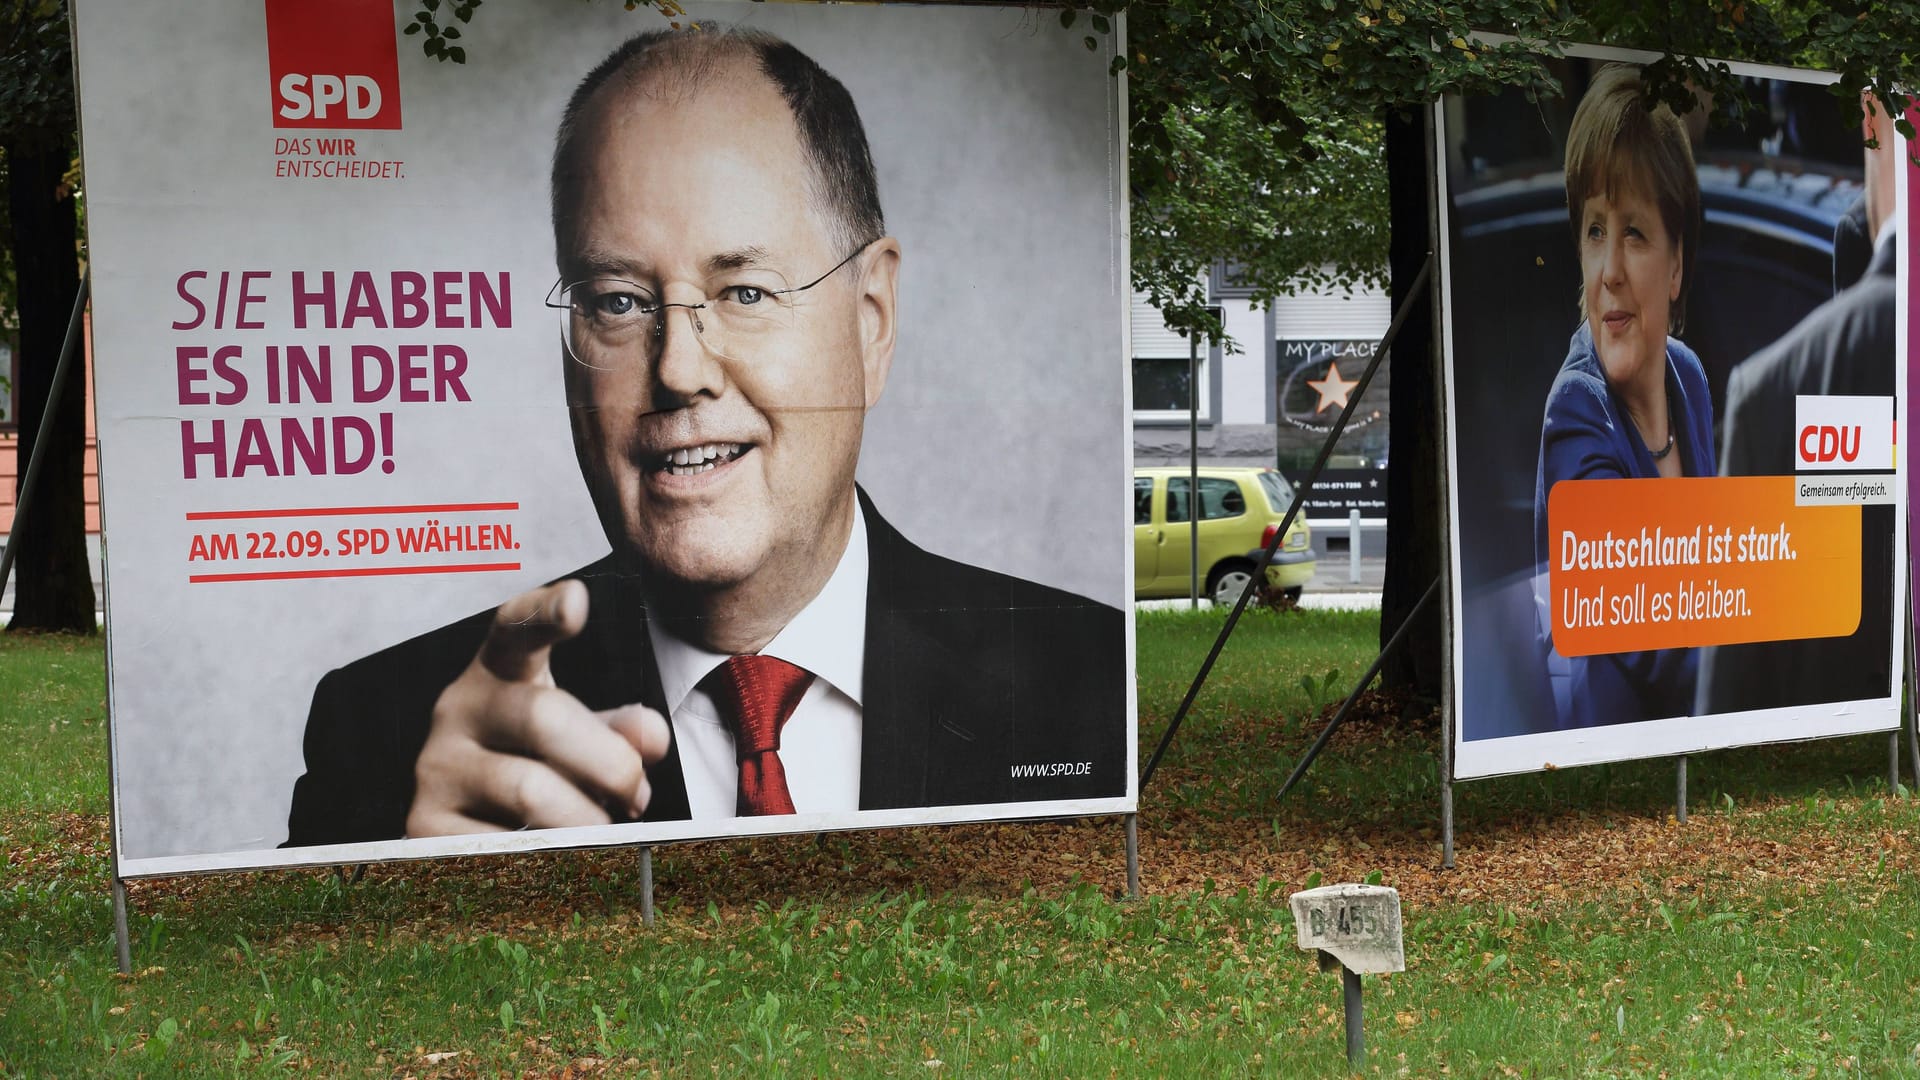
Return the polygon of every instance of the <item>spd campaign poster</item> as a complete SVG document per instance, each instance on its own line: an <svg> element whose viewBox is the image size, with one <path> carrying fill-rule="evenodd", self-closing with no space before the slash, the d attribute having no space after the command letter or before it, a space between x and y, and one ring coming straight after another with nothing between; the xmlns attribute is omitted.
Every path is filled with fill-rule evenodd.
<svg viewBox="0 0 1920 1080"><path fill-rule="evenodd" d="M1866 149L1861 124L1821 74L1736 65L1754 106L1707 100L1686 115L1646 107L1639 67L1650 56L1583 48L1547 64L1562 93L1530 102L1520 93L1444 99L1437 107L1454 612L1455 775L1464 778L1894 728L1900 696L1906 483L1897 449L1905 408L1898 386L1904 198L1897 165L1905 145L1882 115L1877 150Z"/></svg>
<svg viewBox="0 0 1920 1080"><path fill-rule="evenodd" d="M229 0L180 6L80 1L73 6L83 122L103 492L117 872L123 876L1131 810L1137 797L1129 569L1125 123L1111 58L1013 8L711 4L675 16L557 0L485 6L462 29L463 65L423 56L411 1Z"/></svg>

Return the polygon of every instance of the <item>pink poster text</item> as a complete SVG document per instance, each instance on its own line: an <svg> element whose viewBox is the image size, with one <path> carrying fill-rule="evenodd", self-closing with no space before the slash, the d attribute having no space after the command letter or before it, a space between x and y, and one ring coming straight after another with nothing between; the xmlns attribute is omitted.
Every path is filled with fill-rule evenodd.
<svg viewBox="0 0 1920 1080"><path fill-rule="evenodd" d="M396 471L394 413L383 404L468 403L469 354L462 345L423 333L420 340L315 340L323 332L483 330L512 328L511 279L507 271L294 271L283 277L271 270L193 270L178 275L173 331L194 333L196 342L173 348L178 405L226 410L233 415L180 419L182 464L185 479L358 474L378 463L383 473ZM267 406L327 406L321 414L289 415L278 407L271 418L238 414ZM265 343L254 332L290 327L306 341ZM206 344L208 329L232 334L232 340Z"/></svg>

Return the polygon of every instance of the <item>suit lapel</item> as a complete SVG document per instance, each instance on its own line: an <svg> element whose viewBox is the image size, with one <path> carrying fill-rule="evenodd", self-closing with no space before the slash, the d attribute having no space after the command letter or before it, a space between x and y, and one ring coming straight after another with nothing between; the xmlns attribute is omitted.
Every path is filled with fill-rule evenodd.
<svg viewBox="0 0 1920 1080"><path fill-rule="evenodd" d="M905 541L875 512L864 491L858 493L867 528L869 557L863 679L860 805L863 810L921 804L928 762L927 726L929 685L925 676L923 659L933 646L900 598L910 588L911 554L903 550Z"/></svg>
<svg viewBox="0 0 1920 1080"><path fill-rule="evenodd" d="M1011 715L1011 702L992 700L995 689L1011 685L1006 673L983 669L981 660L995 650L980 648L976 636L1004 640L1005 634L994 632L994 620L1007 614L994 598L960 593L939 560L916 548L879 516L862 490L861 501L868 529L869 563L860 792L861 809L944 806L976 802L1004 776L1005 752L979 745L1000 738L1006 733L982 725ZM972 641L972 650L956 643Z"/></svg>
<svg viewBox="0 0 1920 1080"><path fill-rule="evenodd" d="M579 637L553 651L555 681L592 709L602 710L638 702L668 715L659 673L648 634L645 604L631 577L610 556L575 575L587 584L590 594L588 624ZM643 821L685 820L691 817L676 739L671 742L665 759L647 769L652 794Z"/></svg>

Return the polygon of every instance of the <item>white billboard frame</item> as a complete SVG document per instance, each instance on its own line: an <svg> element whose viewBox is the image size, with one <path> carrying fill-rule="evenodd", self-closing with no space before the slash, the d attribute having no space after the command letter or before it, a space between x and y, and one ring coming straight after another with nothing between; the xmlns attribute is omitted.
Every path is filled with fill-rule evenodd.
<svg viewBox="0 0 1920 1080"><path fill-rule="evenodd" d="M1445 447L1447 536L1449 687L1452 703L1447 733L1450 780L1465 780L1763 744L1800 741L1897 730L1902 721L1900 706L1906 627L1896 601L1890 648L1891 687L1887 696L1814 705L1789 706L1667 718L1467 740L1467 650L1461 523L1464 514L1456 477L1461 476L1456 367L1455 280L1446 110L1451 94L1430 107L1434 134L1432 166L1438 242L1442 403L1447 417ZM1897 463L1892 588L1895 599L1905 595L1908 561L1905 522L1907 510L1904 463ZM1829 86L1840 78L1830 73L1728 61L1724 66L1735 75ZM1657 52L1576 44L1558 54L1567 59L1648 64L1661 58ZM1908 298L1903 288L1897 294L1897 339L1892 363L1897 373L1908 348ZM1895 380L1896 424L1905 430L1908 407L1903 383ZM1911 229L1899 231L1900 274L1904 280ZM1907 214L1907 185L1899 184L1896 213L1903 222ZM1493 44L1516 40L1503 35L1481 34L1475 40Z"/></svg>
<svg viewBox="0 0 1920 1080"><path fill-rule="evenodd" d="M699 839L957 823L1047 819L1130 814L1138 807L1137 695L1133 680L1134 631L1131 618L1124 619L1125 716L1111 718L1114 724L1124 726L1122 758L1126 775L1119 795L893 809L810 813L788 818L742 818L629 823L577 828L535 830L429 838L401 838L289 848L266 845L235 845L182 852L157 852L147 839L129 844L128 784L139 770L127 753L128 730L122 710L128 706L130 670L121 651L153 647L158 632L152 622L130 624L125 607L116 612L115 600L139 610L144 600L136 583L144 570L119 566L128 559L115 560L118 573L106 590L110 761L116 879L242 870L434 858L473 854L610 846L640 846ZM1104 172L1106 198L1096 201L1108 228L1098 243L1104 257L1085 274L1111 296L1112 391L1117 404L1109 432L1096 433L1090 445L1104 447L1102 460L1082 471L1095 480L1091 487L1098 511L1089 516L1113 534L1112 587L1101 586L1101 593L1130 597L1132 560L1130 501L1122 497L1131 474L1130 385L1124 360L1128 353L1129 250L1126 133L1127 104L1125 75L1107 70L1112 57L1124 54L1124 20L1119 19L1107 46L1086 60L1107 83L1100 111L1106 125L1097 167ZM103 148L116 126L94 114L93 141L82 140L96 169L88 192L99 204L90 207L90 238L95 259L95 290L104 317L96 328L108 393L95 401L101 411L102 461L113 455L114 464L143 455L139 442L113 437L112 424L129 413L112 389L118 365L110 359L117 351L121 356L138 335L116 326L127 296L141 283L113 272L123 250L137 246L129 240L116 241L115 203L130 181L111 178L116 151ZM809 10L715 3L725 20L768 26L783 37L792 26L829 22L843 30L855 20L901 20L921 16L985 27L988 20L999 20L991 30L979 31L987 41L1003 40L1010 31L1024 30L1029 38L1058 33L1033 23L1030 13L1018 8L914 8L899 4L883 12L823 6ZM73 10L77 87L91 92L90 100L121 99L106 90L102 71L122 60L101 30L109 20L124 20L127 14L100 0L79 0ZM482 73L420 58L415 38L399 37L400 70L410 104L425 92L411 89L417 83L448 81L471 90ZM109 523L137 524L152 498L133 480L116 480L137 470L124 466L117 472L103 466L102 493L103 513ZM490 62L483 50L507 41L508 11L481 13L465 42L478 66ZM385 637L389 644L424 626L462 613L457 601L440 597L429 604L434 614L418 615ZM925 410L939 406L937 392L942 384L937 380L924 384L908 383L898 394L912 397L911 405L898 407L907 418L894 425L912 427L911 407ZM894 471L870 476L866 457L862 457L862 484L894 495L915 481ZM264 92L237 112L262 112L249 139L266 132ZM834 60L823 54L823 67L842 76L855 47L849 46ZM238 4L222 16L240 24L259 20L259 7L248 13ZM175 422L181 415L162 401L150 403L159 421ZM876 129L886 123L866 116L879 160L888 154ZM211 766L199 781L220 791L222 773ZM537 585L543 578L530 564L515 579ZM649 13L626 17L630 33L653 27L639 23ZM263 47L239 63L260 67L266 59ZM411 7L395 0L396 21L408 16ZM406 267L404 258L385 264L375 257L365 265ZM544 118L532 125L550 138L552 123ZM1101 478L1110 479L1111 498L1100 500ZM855 99L872 110L874 100L855 88ZM1066 550L1060 558L1085 563L1080 551ZM595 57L611 44L604 39L592 43ZM913 534L924 543L928 526L923 523ZM577 15L569 8L567 18L609 18L602 15ZM1064 39L1076 54L1081 51L1078 39ZM252 27L226 28L244 38ZM214 258L210 265L242 266ZM218 511L233 505L216 502L208 504ZM901 163L881 161L882 172ZM291 734L298 741L301 724L294 724ZM1015 492L1004 497L1025 500L1025 493ZM887 197L887 179L882 175L882 197ZM182 778L173 774L165 782L177 784ZM336 265L312 260L304 266ZM525 291L537 291L526 278ZM1050 41L1043 46L1065 52ZM177 259L168 266L186 265Z"/></svg>

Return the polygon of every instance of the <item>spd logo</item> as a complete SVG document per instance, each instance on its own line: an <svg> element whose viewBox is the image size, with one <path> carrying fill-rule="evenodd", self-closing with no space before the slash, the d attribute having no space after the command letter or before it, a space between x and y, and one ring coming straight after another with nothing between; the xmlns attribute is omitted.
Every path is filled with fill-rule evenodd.
<svg viewBox="0 0 1920 1080"><path fill-rule="evenodd" d="M272 81L273 127L282 128L353 129L400 129L401 115L394 10L390 0L265 0L269 65Z"/></svg>
<svg viewBox="0 0 1920 1080"><path fill-rule="evenodd" d="M1824 395L1801 395L1796 397L1794 444L1797 471L1852 471L1894 469L1895 444L1895 400L1891 397Z"/></svg>

